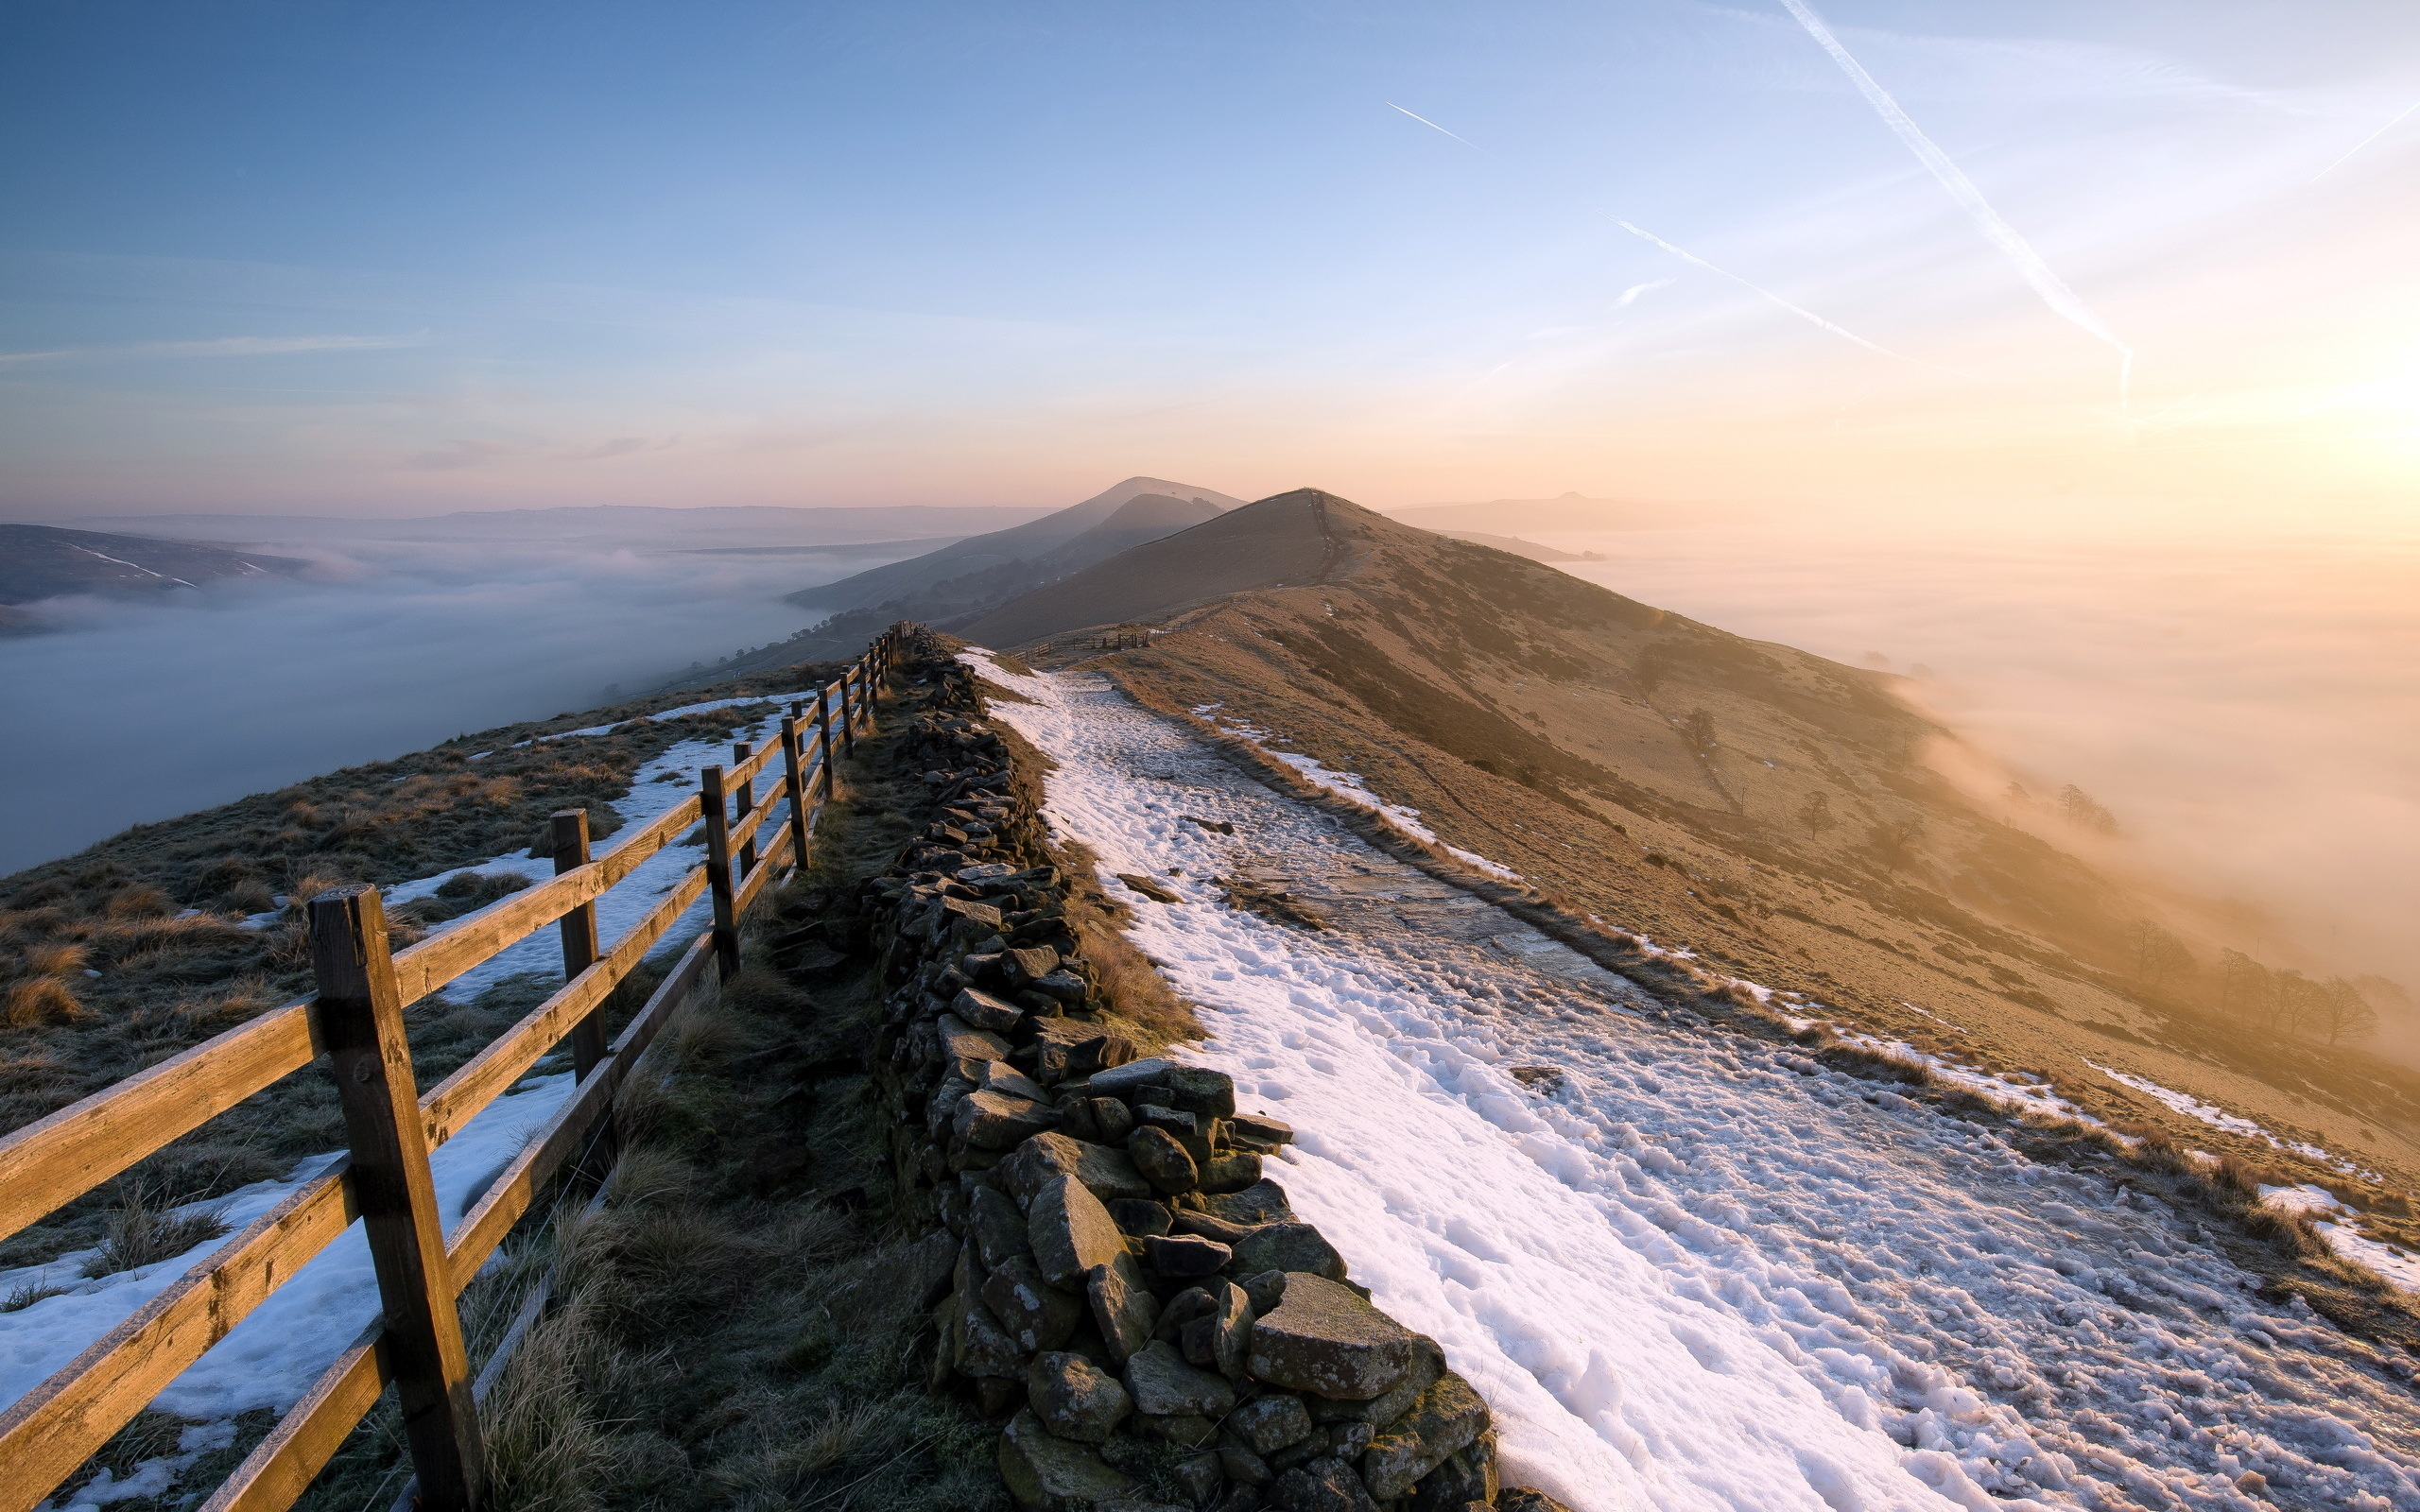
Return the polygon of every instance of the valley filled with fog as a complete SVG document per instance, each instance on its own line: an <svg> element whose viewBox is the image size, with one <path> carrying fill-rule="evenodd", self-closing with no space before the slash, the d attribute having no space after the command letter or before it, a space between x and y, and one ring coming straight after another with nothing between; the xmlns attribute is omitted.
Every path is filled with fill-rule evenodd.
<svg viewBox="0 0 2420 1512"><path fill-rule="evenodd" d="M2408 924L2416 893L2409 861L2420 840L2420 778L2408 755L2420 739L2420 605L2408 591L2420 546L2411 536L2202 537L2065 533L2026 536L1828 524L1822 529L1761 524L1531 538L1612 558L1560 566L1623 593L1735 632L1908 676L1907 695L1999 765L2038 801L2007 816L2105 865L2207 899L2239 899L2268 916L2241 948L2300 957L2329 973L2380 972L2412 986L2420 971ZM2070 782L2117 814L2118 837L2109 842L2056 821L2048 800Z"/></svg>
<svg viewBox="0 0 2420 1512"><path fill-rule="evenodd" d="M133 823L165 818L329 770L421 748L462 731L587 706L660 684L689 666L786 637L811 617L778 595L871 566L880 556L701 554L525 541L352 541L281 547L313 563L304 578L218 583L166 598L51 600L38 609L52 632L0 640L0 686L7 687L10 737L0 745L0 870L11 870L79 849Z"/></svg>

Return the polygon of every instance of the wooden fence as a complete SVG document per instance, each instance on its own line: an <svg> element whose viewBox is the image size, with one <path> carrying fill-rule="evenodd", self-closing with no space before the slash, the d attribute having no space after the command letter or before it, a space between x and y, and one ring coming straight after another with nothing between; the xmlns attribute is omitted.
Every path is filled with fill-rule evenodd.
<svg viewBox="0 0 2420 1512"><path fill-rule="evenodd" d="M0 1140L0 1237L13 1234L318 1057L325 1056L340 1099L350 1149L337 1162L216 1248L126 1320L0 1414L0 1512L27 1512L356 1218L364 1220L383 1314L350 1344L206 1503L202 1512L278 1512L298 1498L390 1383L396 1385L422 1508L436 1512L476 1507L483 1463L475 1395L457 1297L556 1177L578 1156L583 1176L600 1178L612 1159L610 1114L634 1061L687 1004L739 967L739 921L776 874L804 859L839 755L868 728L898 644L894 628L811 700L793 701L777 736L701 771L700 791L592 860L582 809L554 816L554 878L391 956L377 889L350 885L307 901L316 997L267 1013ZM417 1091L402 1014L406 1007L549 924L560 925L567 977L563 987L426 1093ZM428 1155L567 1040L577 1074L573 1095L472 1203L449 1238L437 1206ZM707 851L612 949L599 951L595 901L702 819ZM605 1040L602 1005L702 894L712 896L712 917L617 1038ZM768 841L761 833L786 799L786 819Z"/></svg>

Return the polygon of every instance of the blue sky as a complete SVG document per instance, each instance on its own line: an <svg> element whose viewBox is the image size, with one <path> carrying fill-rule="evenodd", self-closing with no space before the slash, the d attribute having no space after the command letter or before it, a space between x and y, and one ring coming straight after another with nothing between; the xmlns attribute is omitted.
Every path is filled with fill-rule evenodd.
<svg viewBox="0 0 2420 1512"><path fill-rule="evenodd" d="M190 508L382 513L579 503L1058 503L1140 471L1252 494L1312 481L1381 505L1535 491L1968 509L2110 504L2397 517L2420 482L2420 113L2360 144L2420 97L2420 9L2406 4L1829 4L1820 19L2102 329L2137 353L2122 404L2114 347L2076 323L1924 164L1782 0L1742 5L18 5L0 17L0 513L23 519ZM1626 232L1625 219L1725 273Z"/></svg>

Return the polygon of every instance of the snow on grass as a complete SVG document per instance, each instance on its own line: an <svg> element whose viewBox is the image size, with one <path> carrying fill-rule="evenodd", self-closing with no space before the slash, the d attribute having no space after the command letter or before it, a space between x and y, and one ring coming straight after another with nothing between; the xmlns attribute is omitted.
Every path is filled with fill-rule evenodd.
<svg viewBox="0 0 2420 1512"><path fill-rule="evenodd" d="M169 1386L153 1405L186 1417L215 1420L259 1406L284 1411L367 1323L377 1307L374 1277L360 1227L356 1223ZM87 1280L78 1274L89 1250L0 1275L0 1297L26 1285L63 1287L65 1292L0 1316L0 1405L13 1400L127 1317L224 1242L214 1239L175 1259ZM464 1130L431 1154L440 1205L450 1227L523 1144L529 1130L554 1113L573 1090L570 1074L530 1077L479 1113ZM674 745L637 770L629 793L614 801L631 834L695 793L698 766L728 761L729 742L697 739ZM596 902L601 941L609 951L701 856L700 849L675 842L650 857ZM560 933L548 926L534 933L446 986L444 995L463 1002L516 974L562 975ZM257 1183L200 1206L219 1210L233 1232L319 1174L335 1156L306 1158L284 1180ZM517 851L381 888L389 908L428 895L460 871L545 879L552 865ZM173 1471L157 1460L130 1479L87 1486L77 1504L151 1493L128 1488ZM702 898L666 933L662 952L683 948L708 922L710 904ZM739 731L737 737L761 742L779 725L778 711ZM435 926L432 936L463 926L488 908ZM725 700L669 713L699 712L763 699ZM769 822L787 812L778 803L763 810ZM251 921L267 924L284 917L272 912Z"/></svg>
<svg viewBox="0 0 2420 1512"><path fill-rule="evenodd" d="M221 1419L254 1407L285 1411L375 1315L378 1306L374 1274L361 1223L355 1222L167 1387L152 1404L161 1410L199 1419ZM0 1317L0 1402L13 1401L226 1243L222 1236L169 1260L86 1280L78 1272L94 1251L64 1255L44 1265L0 1273L0 1294L31 1280L70 1289ZM431 1153L438 1204L450 1232L469 1205L517 1153L533 1128L559 1110L573 1091L570 1074L531 1076L484 1108L459 1134ZM221 1211L232 1235L322 1172L334 1156L306 1158L283 1180L255 1183L202 1206Z"/></svg>
<svg viewBox="0 0 2420 1512"><path fill-rule="evenodd" d="M2403 1248L2361 1234L2355 1223L2358 1214L2333 1194L2321 1187L2306 1183L2289 1186L2260 1185L2257 1198L2263 1206L2313 1218L2313 1228L2339 1257L2374 1272L2400 1290L2420 1294L2420 1259Z"/></svg>
<svg viewBox="0 0 2420 1512"><path fill-rule="evenodd" d="M1214 1039L1187 1054L1236 1077L1239 1106L1291 1121L1300 1141L1271 1171L1388 1311L1438 1340L1496 1412L1508 1484L1540 1486L1583 1512L2159 1506L2257 1508L2235 1479L2257 1471L2313 1506L2420 1507L2420 1462L2402 1450L2409 1400L2310 1314L2275 1304L2177 1213L2093 1175L2031 1162L2000 1131L1956 1119L1777 1047L1625 1015L1636 988L1551 974L1484 942L1529 931L1500 912L1463 934L1344 910L1314 935L1226 908L1198 881L1237 846L1179 821L1173 772L1185 812L1223 817L1295 876L1414 874L1310 809L1245 781L1177 724L1135 709L1104 679L1080 673L1014 678L987 665L985 674L1034 700L992 711L1054 758L1046 814L1056 829L1094 847L1104 872L1181 869L1175 905L1136 902L1132 936L1201 1010ZM1564 1073L1549 1096L1525 1090L1508 1069L1544 1063ZM2042 1090L1997 1082L1994 1095L2037 1097Z"/></svg>
<svg viewBox="0 0 2420 1512"><path fill-rule="evenodd" d="M2319 1145L2282 1140L2254 1121L2142 1077L2087 1061L2083 1063L2114 1081L2150 1096L2177 1112L2221 1130L2259 1141L2273 1148L2300 1155L2347 1175L2360 1176L2375 1181L2381 1178Z"/></svg>
<svg viewBox="0 0 2420 1512"><path fill-rule="evenodd" d="M573 737L606 735L628 725L680 718L688 715L747 706L811 699L820 690L807 689L792 693L760 694L706 701L633 716L626 720L542 735L503 748L515 749L537 743ZM469 760L478 760L494 753L491 751L470 756ZM777 723L777 713L759 724Z"/></svg>
<svg viewBox="0 0 2420 1512"><path fill-rule="evenodd" d="M1270 730L1215 713L1223 703L1197 705L1192 712L1216 728L1262 747L1268 754L1295 770L1304 780L1340 799L1364 810L1412 839L1440 848L1472 868L1504 881L1521 882L1521 874L1478 854L1445 843L1426 824L1420 811L1387 801L1369 789L1363 776L1332 768L1309 755L1269 749L1268 741L1277 738Z"/></svg>

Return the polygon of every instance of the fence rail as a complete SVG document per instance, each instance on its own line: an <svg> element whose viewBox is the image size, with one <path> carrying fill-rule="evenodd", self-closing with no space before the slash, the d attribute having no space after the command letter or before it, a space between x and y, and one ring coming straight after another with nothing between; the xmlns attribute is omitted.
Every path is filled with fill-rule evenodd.
<svg viewBox="0 0 2420 1512"><path fill-rule="evenodd" d="M235 1234L83 1352L0 1413L0 1512L26 1512L356 1219L364 1220L378 1282L382 1316L348 1346L206 1503L202 1512L281 1512L298 1498L390 1383L396 1385L424 1512L466 1512L478 1504L483 1459L457 1297L574 1158L598 1181L611 1159L611 1111L634 1062L683 1007L739 967L739 924L774 875L805 860L818 815L833 794L833 764L872 722L901 634L895 627L812 698L792 701L776 736L700 771L700 791L592 860L582 809L554 816L555 876L431 938L389 955L382 902L374 887L347 886L306 902L316 995L271 1011L0 1139L0 1239L13 1234L324 1055L344 1109L349 1148L336 1163ZM562 930L564 985L425 1093L415 1085L402 1009L551 924ZM436 1206L429 1157L546 1055L568 1043L574 1056L575 1091L472 1203L449 1238ZM598 951L594 903L642 864L702 821L708 852L608 950ZM701 896L712 896L713 917L610 1044L603 1038L602 1006Z"/></svg>

